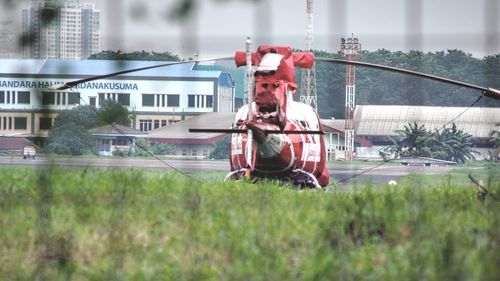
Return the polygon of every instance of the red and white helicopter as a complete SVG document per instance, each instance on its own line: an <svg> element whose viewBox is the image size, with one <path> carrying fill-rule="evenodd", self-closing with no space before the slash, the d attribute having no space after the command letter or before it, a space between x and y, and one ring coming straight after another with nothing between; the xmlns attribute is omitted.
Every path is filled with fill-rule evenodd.
<svg viewBox="0 0 500 281"><path fill-rule="evenodd" d="M249 42L247 42L247 52L237 52L234 58L237 66L247 66L247 81L248 103L239 109L230 130L191 129L190 132L218 132L231 133L230 154L230 161L231 171L226 178L238 179L243 177L262 178L271 178L290 181L296 185L307 187L326 187L329 182L329 173L326 167L326 149L319 118L315 110L310 106L304 103L294 101L293 96L297 88L295 80L295 67L312 68L314 61L314 55L309 52L297 52L293 53L289 47L277 46L260 46L254 54L249 51Z"/></svg>
<svg viewBox="0 0 500 281"><path fill-rule="evenodd" d="M326 149L319 117L315 110L310 105L292 100L297 88L295 77L295 67L312 68L314 61L321 61L339 64L347 64L396 72L430 79L481 91L481 95L500 100L500 90L483 87L423 73L393 67L354 61L349 61L324 58L314 58L313 52L292 52L289 47L279 46L260 46L255 53L250 51L250 42L248 38L246 52L236 52L235 56L216 59L203 59L188 62L195 62L234 59L237 66L247 66L247 85L248 103L239 109L230 129L191 129L190 132L217 132L231 134L231 141L229 149L231 170L226 179L237 179L245 177L255 179L267 178L288 181L301 187L318 188L327 186L329 182L329 174L326 164ZM126 73L184 63L187 62L173 62L92 77L52 86L53 90L64 90L85 82L106 78Z"/></svg>

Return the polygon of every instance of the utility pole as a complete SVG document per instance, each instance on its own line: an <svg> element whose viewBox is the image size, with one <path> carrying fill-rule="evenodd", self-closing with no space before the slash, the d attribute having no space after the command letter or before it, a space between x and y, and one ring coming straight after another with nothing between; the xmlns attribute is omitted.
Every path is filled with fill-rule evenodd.
<svg viewBox="0 0 500 281"><path fill-rule="evenodd" d="M311 106L317 111L317 89L315 69L314 63L312 69L307 69L302 72L302 77L300 87L300 102L306 103ZM313 0L306 0L307 4L306 10L307 14L306 39L306 51L312 52L313 46Z"/></svg>
<svg viewBox="0 0 500 281"><path fill-rule="evenodd" d="M355 66L347 64L346 67L346 74L345 107L345 161L352 161L354 157L354 147L355 127L354 112L356 104L355 103ZM341 38L341 52L348 61L356 60L361 52L361 45L358 39L352 35L351 38Z"/></svg>

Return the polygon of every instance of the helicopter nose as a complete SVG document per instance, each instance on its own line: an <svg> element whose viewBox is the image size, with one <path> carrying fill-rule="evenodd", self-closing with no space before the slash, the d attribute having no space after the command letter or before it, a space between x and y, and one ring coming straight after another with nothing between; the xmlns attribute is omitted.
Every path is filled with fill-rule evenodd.
<svg viewBox="0 0 500 281"><path fill-rule="evenodd" d="M267 134L264 132L264 128L262 128L257 125L248 124L247 126L253 131L253 137L257 143L257 152L261 157L266 158L271 158L279 155L283 147L284 143L281 137L277 134Z"/></svg>
<svg viewBox="0 0 500 281"><path fill-rule="evenodd" d="M264 82L262 83L258 83L256 89L257 87L257 91L267 91L271 92L274 91L280 87L279 83L270 83Z"/></svg>

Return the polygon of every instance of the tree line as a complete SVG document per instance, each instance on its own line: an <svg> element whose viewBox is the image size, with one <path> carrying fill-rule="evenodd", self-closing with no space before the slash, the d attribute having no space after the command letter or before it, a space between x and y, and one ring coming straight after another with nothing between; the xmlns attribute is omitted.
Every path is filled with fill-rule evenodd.
<svg viewBox="0 0 500 281"><path fill-rule="evenodd" d="M356 67L356 105L404 105L427 106L443 106L466 107L471 105L478 97L480 93L478 91L416 77L379 70ZM420 51L401 52L380 49L376 51L363 51L358 59L360 61L402 68L440 76L451 79L479 85L487 87L500 88L500 54L485 57L481 59L475 57L460 50L451 50L425 53ZM344 118L345 86L345 66L322 62L316 62L316 68L318 103L318 110L321 117L326 118L334 117L339 119ZM500 106L500 101L483 98L477 104L477 106L495 107ZM315 51L315 56L343 59L340 54L321 51ZM300 73L296 76L300 78Z"/></svg>
<svg viewBox="0 0 500 281"><path fill-rule="evenodd" d="M474 90L416 77L379 70L356 67L356 105L403 105L436 106L454 106L465 107L470 105L476 100L480 93ZM432 52L411 51L407 52L380 49L375 51L363 51L357 60L361 61L408 69L487 87L500 88L500 54L477 58L461 50L453 49L444 51ZM345 90L345 66L322 62L315 63L316 70L318 101L318 110L321 118L344 118ZM181 61L181 56L168 52L147 52L143 50L129 53L118 51L107 50L90 56L89 59L164 61ZM338 53L316 50L314 56L340 59L344 58ZM476 106L500 106L500 101L493 100L488 98L482 98ZM301 70L296 70L297 83L300 85Z"/></svg>
<svg viewBox="0 0 500 281"><path fill-rule="evenodd" d="M136 51L128 53L125 53L119 50L115 51L111 50L106 50L95 54L90 55L87 59L94 60L129 60L152 61L181 61L181 59L178 55L168 52L148 52L143 50L141 51Z"/></svg>

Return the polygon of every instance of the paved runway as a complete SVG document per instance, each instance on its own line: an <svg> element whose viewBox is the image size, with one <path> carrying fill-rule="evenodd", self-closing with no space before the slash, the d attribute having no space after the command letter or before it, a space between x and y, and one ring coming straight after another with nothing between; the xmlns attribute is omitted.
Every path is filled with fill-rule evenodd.
<svg viewBox="0 0 500 281"><path fill-rule="evenodd" d="M120 158L103 158L67 157L58 158L39 157L35 159L23 159L19 156L14 157L0 157L0 165L13 166L45 166L53 163L61 166L70 167L129 167L163 169L170 169L174 168L183 171L204 171L225 172L229 171L229 162L226 160L188 160L164 159L160 160L152 158L148 159ZM370 182L378 184L385 183L391 180L396 180L411 173L422 174L447 174L451 168L447 167L404 166L387 165L377 166L380 163L371 163L351 165L347 163L337 164L328 163L331 178L341 184L350 184L354 181L357 183L366 183Z"/></svg>
<svg viewBox="0 0 500 281"><path fill-rule="evenodd" d="M354 181L357 183L368 183L383 184L387 183L391 180L397 180L400 178L409 174L447 174L451 169L451 167L415 166L403 166L391 164L381 165L380 167L380 163L368 163L366 164L359 165L339 164L329 164L328 166L331 176L338 182L342 184L349 184Z"/></svg>

